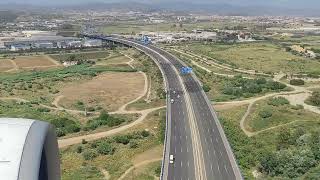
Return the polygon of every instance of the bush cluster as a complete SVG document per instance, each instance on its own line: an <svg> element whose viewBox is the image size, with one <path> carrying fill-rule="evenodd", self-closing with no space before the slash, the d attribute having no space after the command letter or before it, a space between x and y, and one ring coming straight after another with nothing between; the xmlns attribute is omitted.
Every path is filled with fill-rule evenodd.
<svg viewBox="0 0 320 180"><path fill-rule="evenodd" d="M233 78L227 82L224 86L222 90L223 93L227 95L231 95L236 97L247 96L245 97L250 97L256 94L263 92L263 90L270 90L274 91L283 90L287 86L283 84L278 82L272 81L268 81L264 78L254 79L247 79L243 78L240 76Z"/></svg>
<svg viewBox="0 0 320 180"><path fill-rule="evenodd" d="M301 86L305 84L304 80L300 79L292 79L291 81L290 79L290 84L293 85L297 86Z"/></svg>
<svg viewBox="0 0 320 180"><path fill-rule="evenodd" d="M320 106L320 91L315 91L314 93L313 91L311 98L310 96L309 100L312 104L312 105L316 106Z"/></svg>
<svg viewBox="0 0 320 180"><path fill-rule="evenodd" d="M267 153L262 157L260 161L261 171L273 177L278 176L289 178L295 178L301 176L314 167L320 162L320 136L319 132L306 133L301 129L293 130L283 129L278 135L278 151L275 151Z"/></svg>
<svg viewBox="0 0 320 180"><path fill-rule="evenodd" d="M123 119L114 117L109 115L106 111L102 111L99 116L99 117L88 121L84 129L85 130L94 130L101 126L103 126L108 125L106 126L112 127L117 126L121 124L126 121Z"/></svg>
<svg viewBox="0 0 320 180"><path fill-rule="evenodd" d="M289 104L289 102L286 98L282 97L276 97L274 98L270 98L267 103L268 103L268 105L276 106L280 106Z"/></svg>
<svg viewBox="0 0 320 180"><path fill-rule="evenodd" d="M80 124L79 124L74 121L67 118L56 118L58 119L51 120L51 122L50 123L54 125L56 128L56 133L58 137L65 136L66 134L78 132L81 130Z"/></svg>

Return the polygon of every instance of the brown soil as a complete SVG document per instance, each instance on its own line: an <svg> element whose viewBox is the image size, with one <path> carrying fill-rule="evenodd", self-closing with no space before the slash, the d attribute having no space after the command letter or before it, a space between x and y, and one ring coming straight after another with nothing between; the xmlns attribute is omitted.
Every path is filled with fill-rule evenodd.
<svg viewBox="0 0 320 180"><path fill-rule="evenodd" d="M72 109L75 104L79 101L83 102L87 107L98 105L105 109L109 111L113 111L118 109L122 105L134 99L140 95L144 88L144 76L140 73L106 73L97 77L92 80L84 82L80 84L75 84L71 86L65 88L61 90L61 95L65 96L59 102L61 106Z"/></svg>

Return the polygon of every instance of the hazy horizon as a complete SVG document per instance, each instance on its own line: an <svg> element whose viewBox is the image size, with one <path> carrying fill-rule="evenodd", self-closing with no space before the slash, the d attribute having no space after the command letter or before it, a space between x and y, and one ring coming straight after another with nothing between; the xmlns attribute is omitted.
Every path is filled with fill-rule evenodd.
<svg viewBox="0 0 320 180"><path fill-rule="evenodd" d="M175 3L179 2L199 4L215 4L215 3L232 5L251 6L272 6L276 7L297 8L315 8L320 6L320 1L316 0L307 0L303 1L299 0L267 0L269 1L261 0L228 0L227 2L223 0L196 0L198 1L190 0L183 0L185 1L177 0L67 0L69 1L61 0L57 0L53 1L49 0L1 0L0 4L22 4L39 5L43 6L44 5L71 5L87 3L104 3L129 2L146 3L150 4L155 3Z"/></svg>

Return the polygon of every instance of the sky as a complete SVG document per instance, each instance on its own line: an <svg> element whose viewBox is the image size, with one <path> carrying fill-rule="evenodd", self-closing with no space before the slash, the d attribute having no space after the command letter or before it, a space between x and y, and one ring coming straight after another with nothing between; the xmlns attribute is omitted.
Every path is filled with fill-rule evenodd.
<svg viewBox="0 0 320 180"><path fill-rule="evenodd" d="M41 4L39 5L50 4L58 5L67 4L78 4L83 3L102 2L106 3L115 2L136 2L149 3L170 2L180 2L199 3L203 4L204 3L211 3L209 4L219 3L235 5L252 6L274 6L278 7L297 8L306 8L319 7L320 5L320 0L0 0L0 3L5 4L9 3L22 4L35 4L33 5Z"/></svg>

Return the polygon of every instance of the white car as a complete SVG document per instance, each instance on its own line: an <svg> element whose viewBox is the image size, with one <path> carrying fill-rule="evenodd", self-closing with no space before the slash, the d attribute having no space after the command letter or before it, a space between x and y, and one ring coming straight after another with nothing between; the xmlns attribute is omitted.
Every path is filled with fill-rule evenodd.
<svg viewBox="0 0 320 180"><path fill-rule="evenodd" d="M171 104L175 103L174 102L174 99L171 99Z"/></svg>
<svg viewBox="0 0 320 180"><path fill-rule="evenodd" d="M175 159L173 155L170 155L169 160L170 164L173 164Z"/></svg>

